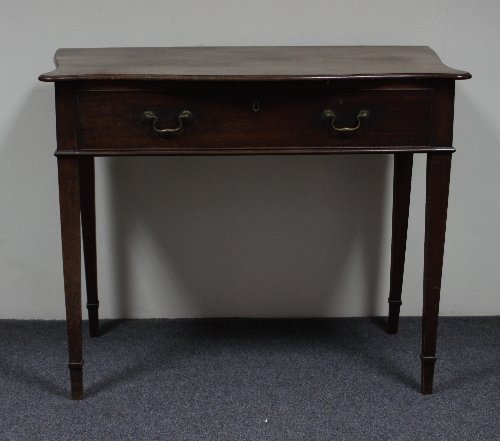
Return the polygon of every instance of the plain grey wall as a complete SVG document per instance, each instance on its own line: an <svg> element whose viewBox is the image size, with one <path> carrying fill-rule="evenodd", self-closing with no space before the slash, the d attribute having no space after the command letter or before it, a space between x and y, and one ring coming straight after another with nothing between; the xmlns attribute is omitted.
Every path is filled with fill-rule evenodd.
<svg viewBox="0 0 500 441"><path fill-rule="evenodd" d="M2 98L0 102L0 318L64 318L64 310L55 158L55 124L52 85L37 83L36 75L52 69L51 57L58 47L222 45L430 45L447 65L471 71L473 80L457 83L455 145L441 309L447 315L499 314L499 237L500 101L498 48L500 1L428 0L256 1L106 1L100 0L35 2L24 0L0 1L0 41ZM392 158L387 156L302 157L98 159L97 164L99 279L102 317L283 316L330 316L385 315L388 290ZM415 161L402 315L421 314L425 158L422 154Z"/></svg>

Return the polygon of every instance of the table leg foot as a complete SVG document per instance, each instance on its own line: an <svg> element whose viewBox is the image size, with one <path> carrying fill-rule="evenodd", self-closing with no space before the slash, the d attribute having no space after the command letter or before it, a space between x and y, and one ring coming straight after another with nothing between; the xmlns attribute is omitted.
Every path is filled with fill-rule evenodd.
<svg viewBox="0 0 500 441"><path fill-rule="evenodd" d="M421 356L421 393L425 395L432 394L434 370L436 360L435 356Z"/></svg>
<svg viewBox="0 0 500 441"><path fill-rule="evenodd" d="M388 319L387 332L391 334L396 334L398 331L399 318L400 312L400 307L403 301L399 300L394 300L390 299L388 300L389 306L389 312Z"/></svg>
<svg viewBox="0 0 500 441"><path fill-rule="evenodd" d="M71 384L71 396L73 400L83 400L83 361L80 363L69 363L70 374Z"/></svg>
<svg viewBox="0 0 500 441"><path fill-rule="evenodd" d="M87 303L87 307L89 320L89 331L90 337L99 337L100 334L99 329L99 319L98 312L99 304L98 302L96 303Z"/></svg>

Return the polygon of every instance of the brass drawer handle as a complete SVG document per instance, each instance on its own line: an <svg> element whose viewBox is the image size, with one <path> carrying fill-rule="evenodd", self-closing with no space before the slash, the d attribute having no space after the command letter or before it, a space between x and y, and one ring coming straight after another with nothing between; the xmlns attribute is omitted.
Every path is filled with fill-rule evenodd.
<svg viewBox="0 0 500 441"><path fill-rule="evenodd" d="M330 124L333 129L340 132L352 132L358 130L361 126L361 119L368 119L369 115L368 110L360 110L357 115L357 125L354 127L337 127L335 124L336 114L330 109L325 109L322 114L323 119L330 120Z"/></svg>
<svg viewBox="0 0 500 441"><path fill-rule="evenodd" d="M151 109L143 112L141 119L143 122L148 123L152 120L152 127L155 132L162 134L169 134L178 133L183 130L183 121L191 121L193 118L193 114L188 110L183 110L178 116L179 125L173 129L167 128L163 129L159 129L156 125L157 119L158 119L155 113Z"/></svg>

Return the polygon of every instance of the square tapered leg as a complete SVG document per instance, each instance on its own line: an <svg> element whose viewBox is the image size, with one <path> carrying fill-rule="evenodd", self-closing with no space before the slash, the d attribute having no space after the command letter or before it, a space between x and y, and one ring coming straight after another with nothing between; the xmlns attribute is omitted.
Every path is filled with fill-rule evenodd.
<svg viewBox="0 0 500 441"><path fill-rule="evenodd" d="M65 299L70 373L71 383L71 397L77 400L83 398L83 378L82 369L83 365L82 350L81 272L80 202L80 183L78 158L58 158L59 193L63 264Z"/></svg>
<svg viewBox="0 0 500 441"><path fill-rule="evenodd" d="M433 386L434 369L436 358L436 344L443 258L446 226L449 186L451 162L451 153L428 153L427 158L425 229L423 299L422 328L421 377L421 393L431 395Z"/></svg>
<svg viewBox="0 0 500 441"><path fill-rule="evenodd" d="M407 233L411 188L411 184L413 160L413 153L395 153L394 159L393 196L392 227L391 259L389 305L389 310L387 331L393 334L397 334L401 301L404 269Z"/></svg>
<svg viewBox="0 0 500 441"><path fill-rule="evenodd" d="M96 239L95 210L95 192L94 161L94 157L84 157L79 159L80 173L80 192L82 233L84 257L85 276L87 296L87 305L89 321L89 330L91 338L99 336L99 330L98 307L99 309L97 278Z"/></svg>

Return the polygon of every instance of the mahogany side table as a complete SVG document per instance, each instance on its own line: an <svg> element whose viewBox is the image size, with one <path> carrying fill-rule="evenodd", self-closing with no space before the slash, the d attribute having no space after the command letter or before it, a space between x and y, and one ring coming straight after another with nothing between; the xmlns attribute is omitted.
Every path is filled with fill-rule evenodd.
<svg viewBox="0 0 500 441"><path fill-rule="evenodd" d="M98 310L95 217L94 157L132 155L199 155L322 154L357 153L394 155L393 211L388 332L397 333L401 298L408 220L413 153L427 153L421 369L421 393L432 393L451 158L454 151L452 145L455 80L471 78L470 73L446 67L429 47L373 46L351 47L235 47L59 49L55 55L56 69L39 77L43 81L55 83L57 130L57 147L64 281L72 399L83 399L82 354L81 239L83 243L90 335L98 337Z"/></svg>

